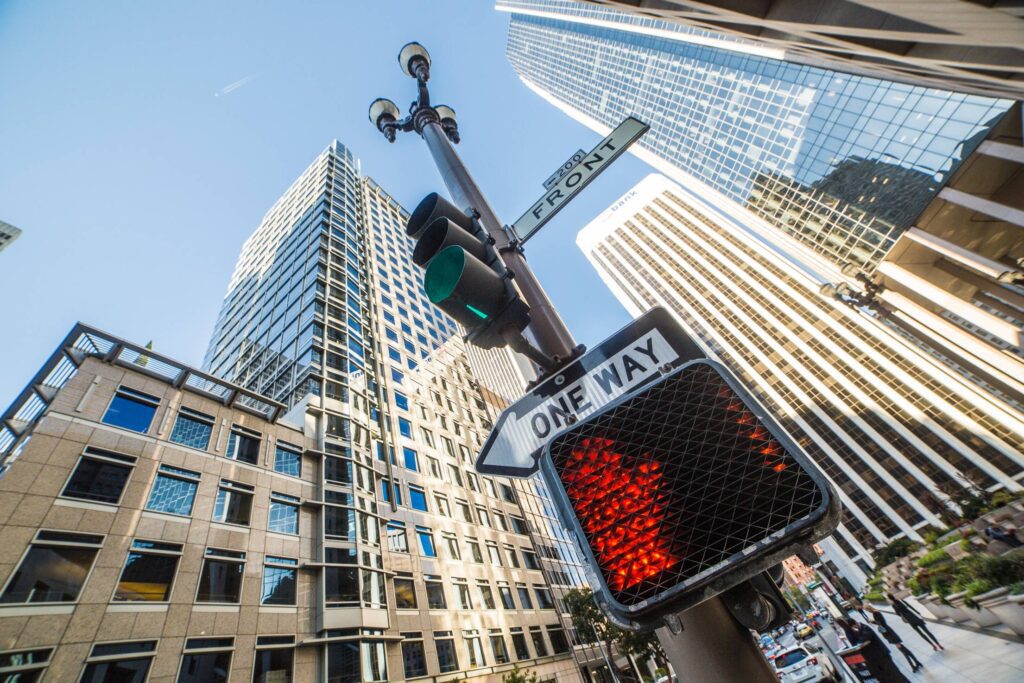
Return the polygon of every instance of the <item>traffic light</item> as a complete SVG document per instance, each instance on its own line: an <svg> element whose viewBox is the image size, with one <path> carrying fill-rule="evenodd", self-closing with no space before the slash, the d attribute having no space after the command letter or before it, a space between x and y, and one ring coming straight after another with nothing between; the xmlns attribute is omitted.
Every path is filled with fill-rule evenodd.
<svg viewBox="0 0 1024 683"><path fill-rule="evenodd" d="M719 362L703 359L688 363L561 432L548 444L547 476L563 519L576 532L596 576L595 594L609 617L628 628L651 627L668 613L681 611L757 576L801 547L830 534L838 520L838 503L822 474Z"/></svg>
<svg viewBox="0 0 1024 683"><path fill-rule="evenodd" d="M512 285L510 278L489 237L476 220L468 216L435 192L424 198L411 214L407 224L407 234L418 241L413 252L413 262L425 269L424 289L428 299L469 331L468 339L482 348L492 348L518 341L529 322L529 308Z"/></svg>

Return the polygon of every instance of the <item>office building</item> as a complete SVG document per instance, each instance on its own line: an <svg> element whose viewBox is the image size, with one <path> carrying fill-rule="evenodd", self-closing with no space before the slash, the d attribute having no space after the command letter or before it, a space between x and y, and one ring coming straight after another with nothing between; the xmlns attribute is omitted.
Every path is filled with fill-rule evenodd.
<svg viewBox="0 0 1024 683"><path fill-rule="evenodd" d="M654 20L675 22L684 26L723 34L781 53L787 61L932 87L1017 99L1024 97L1024 17L1019 4L1011 2L980 3L969 0L947 0L940 5L914 2L873 2L869 0L743 0L735 1L665 0L655 3L644 0L589 0L599 18L603 7L635 12L638 22Z"/></svg>
<svg viewBox="0 0 1024 683"><path fill-rule="evenodd" d="M22 231L18 228L3 221L0 221L0 251L2 251L16 239L19 237Z"/></svg>
<svg viewBox="0 0 1024 683"><path fill-rule="evenodd" d="M632 148L635 154L678 182L694 190L711 190L734 202L748 205L767 225L801 243L792 253L817 267L850 263L872 273L914 217L920 214L961 163L1011 105L1011 101L937 90L784 62L770 52L730 36L564 0L499 0L497 9L510 13L507 53L509 61L527 87L581 123L603 134L631 114L650 124L652 129ZM810 212L815 221L795 220L793 212Z"/></svg>
<svg viewBox="0 0 1024 683"><path fill-rule="evenodd" d="M477 475L471 463L501 405L473 376L455 325L428 305L412 269L403 208L373 181L360 175L358 162L336 141L323 151L274 207L244 247L207 355L207 371L196 370L95 330L77 329L6 414L0 444L7 468L0 484L26 494L24 500L5 492L6 524L0 528L10 547L18 548L0 574L0 671L49 667L55 680L111 681L122 670L151 681L289 681L385 681L456 676L495 683L516 664L546 680L579 680L579 671L515 491L509 481ZM149 562L162 566L162 586L149 586Z"/></svg>
<svg viewBox="0 0 1024 683"><path fill-rule="evenodd" d="M705 351L728 365L815 460L835 486L845 510L838 532L820 544L854 586L861 586L872 568L871 550L901 535L917 540L926 526L945 527L951 520L951 496L964 488L1020 490L1024 469L1024 413L1017 404L1007 402L933 356L913 338L874 315L819 293L823 279L790 261L776 241L751 227L756 220L743 208L724 200L712 201L659 175L649 176L585 228L576 241L616 297L634 317L656 304L669 308Z"/></svg>

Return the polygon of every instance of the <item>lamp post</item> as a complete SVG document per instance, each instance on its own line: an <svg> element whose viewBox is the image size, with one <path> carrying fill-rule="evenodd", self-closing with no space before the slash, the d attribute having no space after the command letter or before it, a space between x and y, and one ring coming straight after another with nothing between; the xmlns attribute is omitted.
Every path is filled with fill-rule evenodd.
<svg viewBox="0 0 1024 683"><path fill-rule="evenodd" d="M399 108L390 100L382 98L372 101L369 111L370 120L389 142L394 142L398 132L416 132L423 138L455 204L467 213L475 216L491 239L507 269L514 277L513 284L530 308L530 323L528 328L541 353L554 361L546 370L557 367L583 353L583 347L577 345L526 261L521 247L511 230L500 221L453 147L461 140L455 111L447 105L431 105L427 84L430 77L431 57L422 45L412 41L401 49L398 58L401 70L417 82L417 99L412 102L408 114L402 118Z"/></svg>

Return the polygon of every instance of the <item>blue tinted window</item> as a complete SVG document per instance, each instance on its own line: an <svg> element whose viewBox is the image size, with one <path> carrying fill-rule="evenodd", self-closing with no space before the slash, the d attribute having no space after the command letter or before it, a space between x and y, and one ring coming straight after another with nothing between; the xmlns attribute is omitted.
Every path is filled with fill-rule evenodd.
<svg viewBox="0 0 1024 683"><path fill-rule="evenodd" d="M188 516L191 512L198 486L200 474L166 465L161 465L155 482L146 506L148 510Z"/></svg>
<svg viewBox="0 0 1024 683"><path fill-rule="evenodd" d="M394 392L395 402L398 408L405 410L409 410L409 403L408 399L405 395L401 393L396 391Z"/></svg>
<svg viewBox="0 0 1024 683"><path fill-rule="evenodd" d="M296 570L294 566L298 563L292 559L280 558L267 556L266 560L267 564L264 569L261 598L261 604L270 605L294 605L296 601Z"/></svg>
<svg viewBox="0 0 1024 683"><path fill-rule="evenodd" d="M397 342L399 338L396 332L390 328L385 328L385 332L387 339Z"/></svg>
<svg viewBox="0 0 1024 683"><path fill-rule="evenodd" d="M102 420L104 423L143 433L147 432L159 402L158 398L136 391L121 387L117 391Z"/></svg>
<svg viewBox="0 0 1024 683"><path fill-rule="evenodd" d="M182 408L177 418L170 437L170 441L201 450L206 450L212 432L213 422L213 417Z"/></svg>
<svg viewBox="0 0 1024 683"><path fill-rule="evenodd" d="M393 325L396 321L395 316L389 312L384 310L383 315L384 319L388 322L392 323Z"/></svg>
<svg viewBox="0 0 1024 683"><path fill-rule="evenodd" d="M412 438L412 428L411 423L403 418L399 418L399 430L402 436Z"/></svg>
<svg viewBox="0 0 1024 683"><path fill-rule="evenodd" d="M275 452L274 468L276 472L297 477L301 476L301 455L294 451L282 447L278 445Z"/></svg>
<svg viewBox="0 0 1024 683"><path fill-rule="evenodd" d="M413 471L419 471L417 452L409 448L403 448L405 467Z"/></svg>
<svg viewBox="0 0 1024 683"><path fill-rule="evenodd" d="M392 380L397 384L402 384L404 380L404 374L396 369L392 369L391 372Z"/></svg>
<svg viewBox="0 0 1024 683"><path fill-rule="evenodd" d="M280 494L272 494L273 496L270 502L268 529L270 531L288 534L298 534L298 518L299 514L298 499Z"/></svg>
<svg viewBox="0 0 1024 683"><path fill-rule="evenodd" d="M414 509L422 511L428 511L426 496L423 490L412 486L409 486L409 505Z"/></svg>
<svg viewBox="0 0 1024 683"><path fill-rule="evenodd" d="M388 346L388 354L391 359L400 363L402 359L400 352L392 347Z"/></svg>
<svg viewBox="0 0 1024 683"><path fill-rule="evenodd" d="M423 555L427 557L437 557L432 535L429 529L421 527L417 527L417 535L419 539Z"/></svg>

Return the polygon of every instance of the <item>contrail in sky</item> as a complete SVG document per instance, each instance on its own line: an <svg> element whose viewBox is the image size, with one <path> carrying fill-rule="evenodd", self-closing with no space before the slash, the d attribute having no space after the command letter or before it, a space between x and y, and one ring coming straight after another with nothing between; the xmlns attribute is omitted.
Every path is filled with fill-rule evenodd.
<svg viewBox="0 0 1024 683"><path fill-rule="evenodd" d="M227 95L252 81L256 78L256 74L251 74L222 88L213 94L216 98L222 95Z"/></svg>

